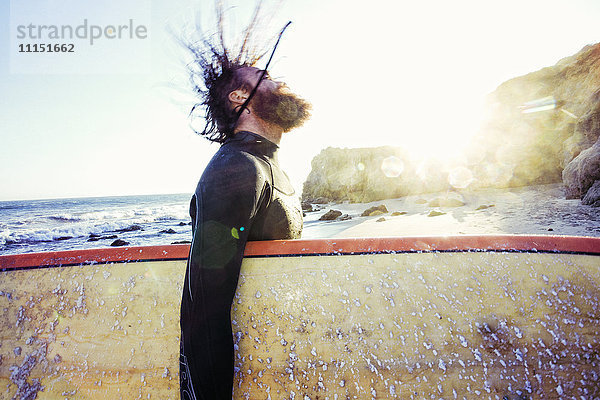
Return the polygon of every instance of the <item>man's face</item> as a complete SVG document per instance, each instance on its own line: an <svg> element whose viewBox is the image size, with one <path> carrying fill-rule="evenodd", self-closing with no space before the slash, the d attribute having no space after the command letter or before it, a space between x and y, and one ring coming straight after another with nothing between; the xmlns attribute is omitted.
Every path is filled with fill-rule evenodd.
<svg viewBox="0 0 600 400"><path fill-rule="evenodd" d="M279 126L286 132L302 125L310 116L311 104L305 100L292 93L284 83L271 80L267 73L262 80L254 97L250 102L249 107L257 116L265 121ZM238 71L250 87L254 88L260 78L262 71L257 68L251 67L245 67Z"/></svg>

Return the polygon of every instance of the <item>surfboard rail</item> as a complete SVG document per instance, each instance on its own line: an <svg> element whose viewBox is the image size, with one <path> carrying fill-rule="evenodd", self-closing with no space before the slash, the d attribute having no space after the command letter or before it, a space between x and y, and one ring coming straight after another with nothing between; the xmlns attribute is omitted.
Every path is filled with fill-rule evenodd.
<svg viewBox="0 0 600 400"><path fill-rule="evenodd" d="M460 236L389 237L385 238L342 238L338 239L258 241L248 242L245 252L245 257L282 256L293 255L358 254L368 252L420 252L443 251L502 251L600 254L600 237L590 237L542 235L466 235ZM14 255L0 255L0 269L7 269L75 265L97 263L172 260L187 259L189 252L189 244L146 246L90 249L18 254Z"/></svg>

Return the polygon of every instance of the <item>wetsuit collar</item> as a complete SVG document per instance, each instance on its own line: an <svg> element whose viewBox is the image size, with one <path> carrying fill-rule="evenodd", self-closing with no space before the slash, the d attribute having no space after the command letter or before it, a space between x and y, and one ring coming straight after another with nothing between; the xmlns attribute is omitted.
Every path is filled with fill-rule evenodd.
<svg viewBox="0 0 600 400"><path fill-rule="evenodd" d="M248 142L252 141L256 143L260 143L264 142L272 145L279 149L279 145L256 133L248 131L238 131L232 138L227 141L243 141Z"/></svg>

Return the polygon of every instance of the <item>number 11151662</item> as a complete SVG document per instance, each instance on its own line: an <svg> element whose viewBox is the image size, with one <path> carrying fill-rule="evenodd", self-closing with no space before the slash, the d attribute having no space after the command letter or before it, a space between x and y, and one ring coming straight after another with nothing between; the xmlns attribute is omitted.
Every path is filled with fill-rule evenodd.
<svg viewBox="0 0 600 400"><path fill-rule="evenodd" d="M69 52L70 53L74 52L74 44L36 44L19 44L19 53L65 53Z"/></svg>

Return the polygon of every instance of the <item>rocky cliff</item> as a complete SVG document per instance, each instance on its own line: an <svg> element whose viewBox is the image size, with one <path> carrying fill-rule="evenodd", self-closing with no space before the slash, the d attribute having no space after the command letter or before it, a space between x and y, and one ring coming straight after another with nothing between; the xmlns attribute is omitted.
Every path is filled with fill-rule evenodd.
<svg viewBox="0 0 600 400"><path fill-rule="evenodd" d="M385 147L362 149L325 149L312 160L312 169L303 187L303 199L309 200L321 197L334 201L364 202L399 197L404 195L442 190L452 186L456 188L473 187L512 187L563 181L569 198L583 198L600 177L600 44L587 46L575 55L560 60L556 65L504 82L487 98L487 118L472 143L462 165L445 166L433 161L418 164L407 156L406 151L399 148Z"/></svg>
<svg viewBox="0 0 600 400"><path fill-rule="evenodd" d="M330 201L368 202L378 200L401 197L410 194L439 191L447 187L446 175L442 173L440 169L431 168L428 179L419 179L419 172L416 166L401 148L387 147L346 149L332 148L323 149L312 161L312 169L303 187L303 201L309 201L321 198Z"/></svg>

